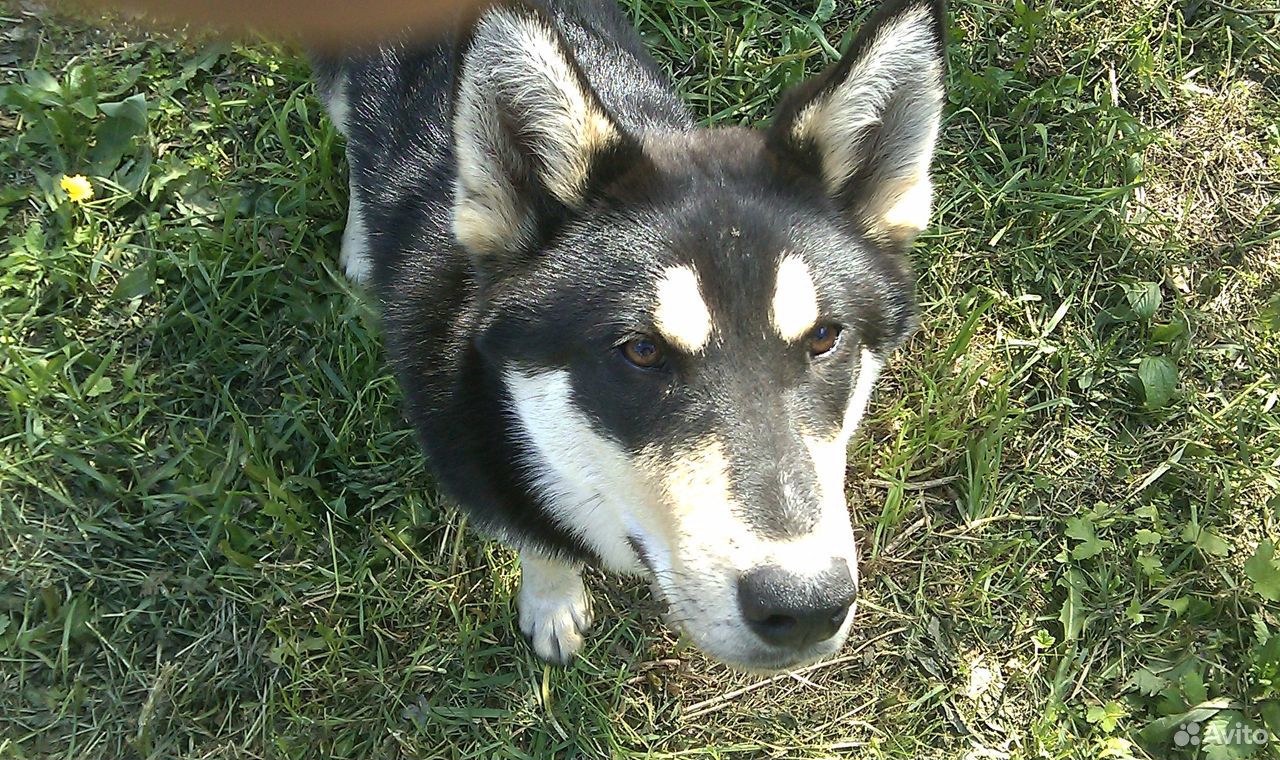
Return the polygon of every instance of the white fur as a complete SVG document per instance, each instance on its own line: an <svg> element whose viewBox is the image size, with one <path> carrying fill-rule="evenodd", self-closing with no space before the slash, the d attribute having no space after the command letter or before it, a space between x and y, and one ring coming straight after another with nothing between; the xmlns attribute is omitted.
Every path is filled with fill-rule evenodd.
<svg viewBox="0 0 1280 760"><path fill-rule="evenodd" d="M362 207L355 184L350 182L348 199L349 207L347 221L343 234L340 256L340 264L348 278L359 284L367 284L372 276L372 261L369 251L368 231L361 212Z"/></svg>
<svg viewBox="0 0 1280 760"><path fill-rule="evenodd" d="M714 546L722 543L728 546L733 569L739 572L764 564L778 565L800 577L821 574L829 565L832 557L847 556L851 548L852 535L842 501L838 509L826 509L815 529L795 539L765 540L746 523L742 514L743 506L731 496L731 472L723 440L713 435L691 447L688 452L671 460L649 462L649 469L661 472L661 489L671 517L671 527L679 544L699 548L674 559L672 565L676 568L715 572L723 568L702 565L699 559L704 556L716 559L725 551ZM843 461L839 466L841 481L844 473Z"/></svg>
<svg viewBox="0 0 1280 760"><path fill-rule="evenodd" d="M805 435L804 441L815 464L823 507L822 511L823 523L817 528L817 532L831 532L843 538L845 530L851 530L847 518L843 523L834 519L836 511L844 512L847 508L844 484L847 466L847 446L864 415L883 363L875 354L863 348L861 355L861 364L854 390L847 404L841 428L833 439L825 440ZM856 581L859 575L855 541L849 533L849 542L854 551L848 558L852 576Z"/></svg>
<svg viewBox="0 0 1280 760"><path fill-rule="evenodd" d="M882 224L883 228L918 232L928 226L931 209L932 187L927 175L903 189L896 199L892 200L882 216Z"/></svg>
<svg viewBox="0 0 1280 760"><path fill-rule="evenodd" d="M523 464L533 476L536 490L556 522L582 539L611 570L631 574L644 573L627 539L631 535L643 545L653 571L653 579L670 606L670 617L704 650L725 660L741 662L768 656L759 639L744 626L737 604L736 578L747 570L765 564L778 565L802 577L820 575L834 558L845 558L856 578L856 548L844 498L845 446L865 408L881 362L864 351L862 369L838 434L830 441L806 438L819 480L821 513L815 529L800 537L781 541L765 540L744 520L743 507L732 495L728 442L713 435L670 454L654 447L633 455L602 433L575 404L569 374L561 369L532 372L508 370L504 377L529 454ZM812 653L819 657L839 647L850 624L847 618L839 633ZM555 639L572 642L570 633Z"/></svg>
<svg viewBox="0 0 1280 760"><path fill-rule="evenodd" d="M840 435L846 445L856 430L866 410L876 382L883 367L883 361L875 354L864 348L861 352L859 374L845 411Z"/></svg>
<svg viewBox="0 0 1280 760"><path fill-rule="evenodd" d="M536 654L544 660L564 664L581 648L584 635L590 630L593 620L591 599L582 580L580 567L558 560L551 560L530 552L521 552L521 584L517 599L520 630L529 637Z"/></svg>
<svg viewBox="0 0 1280 760"><path fill-rule="evenodd" d="M786 255L780 260L771 307L771 323L779 335L786 341L797 341L806 335L817 321L819 311L816 291L808 267L802 259L794 255Z"/></svg>
<svg viewBox="0 0 1280 760"><path fill-rule="evenodd" d="M861 365L854 389L847 404L841 427L835 436L826 440L813 436L804 436L804 441L816 465L822 499L833 507L838 502L842 507L845 503L844 480L847 463L847 445L865 413L875 383L884 363L870 351L863 349L861 353Z"/></svg>
<svg viewBox="0 0 1280 760"><path fill-rule="evenodd" d="M687 266L673 266L666 269L658 284L654 315L655 325L666 341L680 349L690 353L697 353L707 345L714 327L710 313L701 293L696 273Z"/></svg>
<svg viewBox="0 0 1280 760"><path fill-rule="evenodd" d="M526 463L547 506L562 526L579 535L592 547L604 564L614 571L635 574L643 572L628 543L618 503L646 500L632 476L632 467L622 447L598 434L584 414L574 405L568 372L559 370L528 374L510 369L504 376L523 434L534 451L534 460Z"/></svg>
<svg viewBox="0 0 1280 760"><path fill-rule="evenodd" d="M354 181L349 183L347 224L344 229L340 252L340 263L347 277L356 283L365 284L370 281L372 274L372 264L368 249L368 232L361 211L361 205ZM347 81L344 75L335 81L326 94L325 105L331 120L340 134L345 137L349 135L350 106L347 91Z"/></svg>
<svg viewBox="0 0 1280 760"><path fill-rule="evenodd" d="M909 240L927 224L932 191L928 171L938 131L943 97L942 72L929 12L918 6L883 25L839 86L801 111L792 126L792 138L817 144L821 155L824 178L831 193L838 193L850 178L869 164L872 168L869 196L861 210L873 232L895 240Z"/></svg>
<svg viewBox="0 0 1280 760"><path fill-rule="evenodd" d="M349 132L349 121L350 111L346 85L346 79L345 75L340 79L334 82L332 87L328 92L325 101L325 105L331 120L339 133L346 137Z"/></svg>

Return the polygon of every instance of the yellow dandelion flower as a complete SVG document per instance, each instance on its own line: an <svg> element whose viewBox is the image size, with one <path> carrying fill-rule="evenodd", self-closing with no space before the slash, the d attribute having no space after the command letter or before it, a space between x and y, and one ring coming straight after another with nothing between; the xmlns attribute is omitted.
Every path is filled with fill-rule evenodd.
<svg viewBox="0 0 1280 760"><path fill-rule="evenodd" d="M60 182L60 186L67 195L70 200L75 203L82 203L92 199L94 194L93 188L89 180L82 175L74 175L72 176L63 176Z"/></svg>

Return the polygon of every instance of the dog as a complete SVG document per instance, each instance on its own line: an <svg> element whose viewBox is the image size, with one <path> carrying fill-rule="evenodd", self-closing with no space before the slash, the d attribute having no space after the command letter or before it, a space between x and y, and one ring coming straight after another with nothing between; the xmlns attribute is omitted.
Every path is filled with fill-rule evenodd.
<svg viewBox="0 0 1280 760"><path fill-rule="evenodd" d="M318 91L346 144L351 194L340 259L347 277L371 287L381 304L389 358L406 397L406 409L438 483L480 529L518 550L522 577L517 599L519 627L545 661L564 664L580 651L594 615L581 573L586 564L650 579L671 623L714 659L751 671L782 671L839 650L852 625L858 588L857 549L845 497L846 450L887 358L915 329L917 314L907 250L930 216L930 166L944 99L944 11L941 0L890 0L867 20L841 60L784 96L768 128L700 128L613 0L512 0L490 5L431 43L398 42L313 60Z"/></svg>

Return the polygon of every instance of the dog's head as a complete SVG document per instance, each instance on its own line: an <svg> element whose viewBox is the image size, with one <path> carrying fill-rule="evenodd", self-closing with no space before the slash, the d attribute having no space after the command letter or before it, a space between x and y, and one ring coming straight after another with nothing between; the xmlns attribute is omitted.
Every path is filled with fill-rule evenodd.
<svg viewBox="0 0 1280 760"><path fill-rule="evenodd" d="M863 29L841 62L787 96L768 131L624 127L645 122L611 113L553 25L533 11L500 6L479 19L462 60L453 118L459 172L452 223L457 240L473 257L487 311L474 343L507 384L509 415L526 443L522 463L553 518L615 570L649 571L677 623L703 650L727 662L754 669L782 668L836 651L850 627L858 580L855 542L844 495L846 444L857 426L885 358L913 329L915 307L904 252L927 221L931 196L928 169L940 118L944 59L940 2L904 0L884 8Z"/></svg>

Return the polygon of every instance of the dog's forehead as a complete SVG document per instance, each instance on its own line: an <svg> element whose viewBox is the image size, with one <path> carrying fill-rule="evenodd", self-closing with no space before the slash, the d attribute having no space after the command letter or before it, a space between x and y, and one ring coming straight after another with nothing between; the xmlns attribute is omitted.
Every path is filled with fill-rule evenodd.
<svg viewBox="0 0 1280 760"><path fill-rule="evenodd" d="M697 353L714 338L733 340L734 336L773 343L798 341L818 322L831 298L831 282L824 278L791 234L793 226L766 204L730 197L709 198L688 209L655 272L652 293L653 324L665 340L681 350Z"/></svg>
<svg viewBox="0 0 1280 760"><path fill-rule="evenodd" d="M757 131L729 128L695 132L646 144L656 170L647 176L652 183L640 195L665 199L652 218L652 232L660 241L645 271L652 323L673 346L695 353L714 337L732 338L732 332L759 340L794 342L804 336L840 296L843 281L822 264L831 257L831 240L810 233L825 226L822 219L828 211L815 198L797 194L793 182L778 173L776 159L770 157Z"/></svg>

